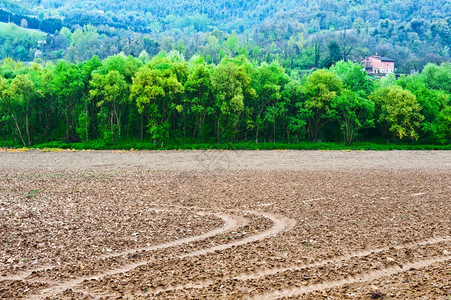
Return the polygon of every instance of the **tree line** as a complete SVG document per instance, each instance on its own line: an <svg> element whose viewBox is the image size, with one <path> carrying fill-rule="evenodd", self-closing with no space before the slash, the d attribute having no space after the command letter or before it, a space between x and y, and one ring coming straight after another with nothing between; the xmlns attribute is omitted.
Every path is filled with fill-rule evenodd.
<svg viewBox="0 0 451 300"><path fill-rule="evenodd" d="M169 143L221 143L245 141L293 143L303 141L342 141L349 145L358 140L399 141L419 141L425 143L449 143L451 138L451 64L428 64L421 73L396 78L392 76L377 80L368 76L359 64L348 61L338 61L329 68L312 70L306 75L295 69L284 69L277 61L253 63L243 55L222 58L218 64L208 63L203 56L195 55L187 61L177 50L168 53L162 52L152 57L143 51L139 57L120 55L111 56L102 60L97 57L77 63L62 60L55 64L50 62L25 64L6 58L0 67L0 142L26 146L49 141L63 140L69 142L100 140L113 144L126 140L151 141L157 148Z"/></svg>
<svg viewBox="0 0 451 300"><path fill-rule="evenodd" d="M8 23L12 22L19 26L32 29L38 29L44 32L48 33L53 34L57 31L60 31L63 25L62 19L58 18L46 18L40 19L34 16L31 16L18 13L14 13L5 9L0 8L0 22Z"/></svg>

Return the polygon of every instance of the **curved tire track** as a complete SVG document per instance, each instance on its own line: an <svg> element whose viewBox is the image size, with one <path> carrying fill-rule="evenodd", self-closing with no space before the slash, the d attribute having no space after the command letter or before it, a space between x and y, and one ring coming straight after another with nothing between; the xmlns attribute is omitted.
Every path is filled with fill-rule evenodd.
<svg viewBox="0 0 451 300"><path fill-rule="evenodd" d="M17 281L24 280L28 277L32 275L33 273L42 271L49 270L55 268L55 266L53 265L44 265L39 267L22 271L14 275L6 276L0 276L0 282L3 281Z"/></svg>
<svg viewBox="0 0 451 300"><path fill-rule="evenodd" d="M252 299L275 299L284 297L297 296L317 291L321 291L356 283L372 281L388 276L394 275L400 273L405 272L411 269L419 269L427 267L433 264L451 260L451 256L442 256L431 259L418 261L406 264L402 267L396 266L379 270L362 273L356 276L335 281L330 281L318 284L309 285L304 287L295 288L274 292L265 293L251 298Z"/></svg>
<svg viewBox="0 0 451 300"><path fill-rule="evenodd" d="M98 259L103 259L119 257L141 251L153 251L176 246L204 239L226 232L234 230L246 222L240 217L217 213L210 213L220 218L224 221L224 225L221 227L200 235L181 239L162 244L147 247L130 249L128 250L102 256ZM94 277L100 278L111 275L127 272L140 266L148 263L152 261L143 261L143 262L128 264L119 268L112 269L105 272L89 276L83 276L59 283L55 284L55 282L46 282L53 286L42 291L37 295L30 295L29 298L34 299L41 299L46 297L50 297L75 286L86 280L92 279ZM27 277L10 277L4 280L25 280L30 274L30 272L22 274ZM41 280L38 279L33 281L39 282ZM44 270L48 270L50 268L44 268Z"/></svg>
<svg viewBox="0 0 451 300"><path fill-rule="evenodd" d="M223 220L224 224L223 226L201 235L190 237L185 238L161 244L147 247L134 248L119 252L112 253L99 256L98 259L104 259L115 258L132 254L137 252L144 251L153 251L157 250L176 246L184 244L211 237L221 233L230 231L240 226L244 222L242 218L232 217L228 215L216 213L210 213L204 212L205 214L209 214L214 215L219 218ZM0 281L5 281L9 280L14 281L26 280L29 276L36 272L44 271L53 269L57 267L53 265L45 265L32 269L23 271L15 275L7 276L1 276ZM154 209L154 211L159 212L167 212L170 210Z"/></svg>
<svg viewBox="0 0 451 300"><path fill-rule="evenodd" d="M309 264L301 265L293 267L281 268L276 268L263 270L259 272L255 272L248 274L239 275L234 279L241 280L249 280L256 279L272 275L283 272L298 271L307 268L317 267L321 267L331 263L341 262L355 258L359 258L374 254L380 253L392 249L400 250L401 249L418 247L419 246L432 245L437 244L443 242L451 242L451 237L445 237L443 238L433 238L417 242L409 243L403 245L381 248L373 249L362 251L355 252L345 255Z"/></svg>
<svg viewBox="0 0 451 300"><path fill-rule="evenodd" d="M250 243L256 241L262 240L270 236L275 235L293 228L295 224L294 220L272 214L268 213L264 213L252 211L247 211L247 213L259 215L271 220L274 224L270 228L262 232L245 238L238 241L203 249L183 255L177 257L181 258L197 256L215 252L242 245Z"/></svg>
<svg viewBox="0 0 451 300"><path fill-rule="evenodd" d="M290 229L295 225L295 221L287 218L277 216L272 214L250 211L247 213L260 215L271 220L274 224L270 228L262 232L231 243L216 246L177 256L179 259L183 258L197 256L215 252L257 241ZM139 267L152 262L151 260L128 264L93 276L84 276L60 283L44 290L38 295L33 295L29 297L32 299L39 299L54 296L70 288L74 288L85 280L89 280L95 277L99 279L104 277L128 272ZM211 231L203 235L189 238L145 248L135 249L109 255L107 257L115 257L133 253L140 250L144 250L151 251L170 247L188 243L196 240L200 240L233 230L244 224L241 218L233 217L229 215L212 213L224 220L225 224L222 228Z"/></svg>
<svg viewBox="0 0 451 300"><path fill-rule="evenodd" d="M334 258L320 261L314 263L284 268L278 268L266 269L249 273L243 273L233 278L235 280L243 281L257 279L277 274L277 273L297 271L308 268L317 267L321 267L331 263L334 263L349 260L355 258L359 258L374 254L380 253L392 249L396 249L398 250L408 248L412 248L420 246L431 245L443 242L451 242L451 237L444 237L442 238L433 238L417 242L408 243L403 245L381 248L373 249L362 251L354 252L346 255L338 256ZM162 289L157 289L153 291L149 292L155 294L164 292L187 289L198 289L207 288L216 282L212 280L207 280L194 283L190 283Z"/></svg>

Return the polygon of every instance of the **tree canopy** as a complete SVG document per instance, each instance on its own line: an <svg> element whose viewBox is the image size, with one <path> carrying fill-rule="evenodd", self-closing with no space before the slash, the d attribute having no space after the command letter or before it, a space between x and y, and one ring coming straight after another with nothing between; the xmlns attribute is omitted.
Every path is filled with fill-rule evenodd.
<svg viewBox="0 0 451 300"><path fill-rule="evenodd" d="M336 141L350 145L356 141L384 140L414 142L449 143L451 136L451 97L447 83L449 64L428 65L421 74L402 76L398 79L392 76L376 80L362 71L360 65L347 61L339 61L327 69L312 70L305 74L285 69L277 62L256 64L243 54L235 57L225 56L218 64L208 63L205 57L197 55L187 61L179 51L172 51L151 57L115 55L102 60L97 57L78 63L67 62L22 64L7 58L0 66L0 143L26 146L56 140L71 142L99 140L113 145L125 140L138 140L152 142L156 148L169 143L226 143L243 141L262 142Z"/></svg>

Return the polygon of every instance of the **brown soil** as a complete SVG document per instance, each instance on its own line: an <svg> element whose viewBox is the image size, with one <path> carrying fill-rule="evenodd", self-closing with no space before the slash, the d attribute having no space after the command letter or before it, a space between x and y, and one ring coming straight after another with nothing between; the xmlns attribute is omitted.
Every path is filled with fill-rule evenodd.
<svg viewBox="0 0 451 300"><path fill-rule="evenodd" d="M0 150L0 299L62 299L139 298L254 299L289 298L312 299L450 299L451 292L451 153L444 151L347 152L343 151L222 151L116 152L112 151L48 152L30 151L16 153Z"/></svg>

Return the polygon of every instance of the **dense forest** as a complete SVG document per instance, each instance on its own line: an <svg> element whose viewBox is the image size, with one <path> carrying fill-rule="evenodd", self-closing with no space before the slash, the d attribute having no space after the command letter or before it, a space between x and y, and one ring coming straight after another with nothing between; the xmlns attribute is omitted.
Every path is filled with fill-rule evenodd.
<svg viewBox="0 0 451 300"><path fill-rule="evenodd" d="M7 58L0 67L0 142L4 145L31 145L48 141L63 141L70 142L100 140L112 145L125 140L147 141L157 148L169 143L221 143L245 141L295 143L301 141L344 141L348 146L355 141L403 141L444 144L451 141L451 63L427 64L421 74L402 76L397 80L393 74L379 80L369 77L359 64L342 60L335 63L330 68L313 70L303 75L295 69L285 70L278 61L253 63L244 55L222 58L218 64L209 64L203 56L196 55L187 61L179 51L173 51L152 56L142 53L138 58L121 54L101 60L97 57L77 63L61 60L55 64L51 62L27 65Z"/></svg>
<svg viewBox="0 0 451 300"><path fill-rule="evenodd" d="M0 22L10 22L22 28L7 27L7 33L0 36L0 59L8 57L23 61L64 59L73 63L84 61L96 55L101 59L120 53L137 56L144 50L152 56L162 51L177 50L188 59L195 55L202 55L208 63L218 64L225 56L244 55L253 63L278 61L283 68L308 70L314 67L329 67L338 60L357 60L375 53L392 58L396 61L397 71L403 73L419 72L429 62L437 64L450 61L451 29L451 3L446 0L376 0L327 0L313 1L275 0L267 1L255 0L245 1L231 0L209 1L200 0L186 1L180 0L158 1L98 1L26 0L22 1L0 0Z"/></svg>

